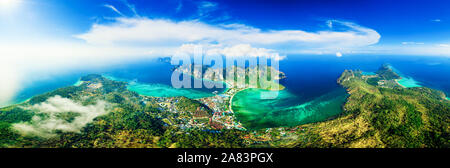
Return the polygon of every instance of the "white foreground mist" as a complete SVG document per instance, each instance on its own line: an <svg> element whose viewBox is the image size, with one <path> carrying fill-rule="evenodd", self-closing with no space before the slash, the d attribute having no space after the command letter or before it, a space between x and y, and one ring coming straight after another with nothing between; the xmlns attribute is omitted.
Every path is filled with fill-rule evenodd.
<svg viewBox="0 0 450 168"><path fill-rule="evenodd" d="M14 124L13 128L17 130L21 133L25 135L32 135L47 138L51 137L56 135L54 131L71 132L79 132L87 124L93 121L93 119L99 116L107 114L110 111L106 110L108 105L106 101L99 101L94 105L90 105L84 106L79 103L73 101L69 99L58 96L53 96L55 97L50 98L45 102L33 106L28 109L37 113L30 122L25 122ZM69 113L74 114L72 120L68 121L60 116L69 115Z"/></svg>

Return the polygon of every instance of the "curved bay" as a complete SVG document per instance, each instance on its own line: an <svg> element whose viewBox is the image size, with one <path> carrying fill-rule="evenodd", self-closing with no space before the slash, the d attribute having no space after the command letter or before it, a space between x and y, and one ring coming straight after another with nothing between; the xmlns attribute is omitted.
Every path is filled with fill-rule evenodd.
<svg viewBox="0 0 450 168"><path fill-rule="evenodd" d="M246 89L236 94L233 99L232 108L240 122L248 129L255 129L285 126L292 126L326 120L341 113L342 111L341 105L345 102L347 95L344 89L338 89L309 101L306 101L286 90L279 91L278 97L274 99L262 99L260 94L265 94L268 92L275 92L258 89Z"/></svg>

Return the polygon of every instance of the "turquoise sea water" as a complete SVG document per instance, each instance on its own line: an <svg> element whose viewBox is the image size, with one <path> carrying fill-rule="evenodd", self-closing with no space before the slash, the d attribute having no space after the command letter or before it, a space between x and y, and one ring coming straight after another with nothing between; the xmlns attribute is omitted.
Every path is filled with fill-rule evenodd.
<svg viewBox="0 0 450 168"><path fill-rule="evenodd" d="M254 129L283 126L292 126L325 120L342 113L341 106L344 103L347 96L344 89L339 89L316 98L309 101L305 102L300 98L288 91L284 90L278 92L278 97L274 99L261 99L261 93L274 92L277 91L269 91L258 89L247 89L238 93L234 96L232 105L233 111L235 111L237 116L246 128Z"/></svg>
<svg viewBox="0 0 450 168"><path fill-rule="evenodd" d="M407 88L414 87L421 87L420 83L419 82L414 80L413 78L409 77L410 78L406 77L402 77L402 79L398 80L398 83L403 86Z"/></svg>
<svg viewBox="0 0 450 168"><path fill-rule="evenodd" d="M400 75L402 79L398 80L398 83L403 86L407 88L416 87L421 87L423 86L419 82L415 80L411 77L406 75L399 70L392 66L390 66L391 69L399 75Z"/></svg>
<svg viewBox="0 0 450 168"><path fill-rule="evenodd" d="M366 72L364 71L363 70L362 75L376 75L376 73L372 72Z"/></svg>
<svg viewBox="0 0 450 168"><path fill-rule="evenodd" d="M201 89L185 88L175 88L170 85L171 84L143 82L139 82L137 78L133 79L121 78L113 76L109 74L103 74L103 76L111 80L128 82L127 86L128 90L134 91L142 95L156 97L171 97L184 96L193 99L215 96L214 91L216 91L219 93L223 92L226 88ZM197 79L191 78L191 80L199 80ZM207 82L215 82L213 81L204 81Z"/></svg>
<svg viewBox="0 0 450 168"><path fill-rule="evenodd" d="M419 82L415 80L411 77L403 75L400 71L391 66L390 66L396 73L400 75L402 79L396 81L399 83L399 84L407 88L416 87L421 87L423 86ZM363 71L362 74L365 75L374 75L377 73L373 72L367 72Z"/></svg>
<svg viewBox="0 0 450 168"><path fill-rule="evenodd" d="M75 86L79 86L84 83L82 82L84 81L79 80L73 85Z"/></svg>
<svg viewBox="0 0 450 168"><path fill-rule="evenodd" d="M205 92L189 89L177 89L172 87L168 85L160 84L149 84L135 83L128 86L128 90L134 91L142 95L148 96L161 97L168 97L185 96L189 98L195 99L213 96L215 95L213 93Z"/></svg>

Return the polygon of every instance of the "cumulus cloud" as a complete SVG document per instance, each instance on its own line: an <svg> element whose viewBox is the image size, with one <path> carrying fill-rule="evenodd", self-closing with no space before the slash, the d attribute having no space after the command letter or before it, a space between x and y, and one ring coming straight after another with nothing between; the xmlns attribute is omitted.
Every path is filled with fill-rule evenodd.
<svg viewBox="0 0 450 168"><path fill-rule="evenodd" d="M262 48L254 48L250 46L252 45L246 44L239 44L241 45L236 45L231 47L227 47L221 50L218 50L219 53L225 56L230 57L240 57L244 56L255 57L264 57L275 58L279 60L282 59L278 53L277 53L273 50Z"/></svg>
<svg viewBox="0 0 450 168"><path fill-rule="evenodd" d="M14 124L12 127L25 135L31 135L43 137L48 138L56 135L54 131L71 132L79 132L87 124L93 121L93 119L97 117L108 113L107 108L108 104L104 101L99 101L94 105L84 106L67 98L63 98L59 96L55 96L40 104L33 106L27 109L30 110L35 111L37 115L34 116L30 122L25 122ZM66 118L62 117L66 115Z"/></svg>
<svg viewBox="0 0 450 168"><path fill-rule="evenodd" d="M281 56L279 53L272 49L260 48L253 47L249 44L239 44L227 47L219 44L213 45L215 44L184 44L176 50L180 52L190 55L195 55L195 52L199 52L206 57L214 55L219 55L224 56L227 58L251 57L262 57L273 58L277 60L281 60L285 58L285 56Z"/></svg>
<svg viewBox="0 0 450 168"><path fill-rule="evenodd" d="M179 45L186 43L205 42L216 42L224 44L246 44L259 45L294 44L297 46L306 45L344 47L352 47L365 46L377 43L381 36L374 30L349 22L333 21L333 23L343 25L349 29L343 32L331 31L327 31L309 32L301 30L262 30L254 27L237 24L225 25L212 25L193 20L177 22L169 20L144 18L117 18L116 23L107 25L95 24L89 32L75 36L92 44L115 44L135 42L160 43Z"/></svg>

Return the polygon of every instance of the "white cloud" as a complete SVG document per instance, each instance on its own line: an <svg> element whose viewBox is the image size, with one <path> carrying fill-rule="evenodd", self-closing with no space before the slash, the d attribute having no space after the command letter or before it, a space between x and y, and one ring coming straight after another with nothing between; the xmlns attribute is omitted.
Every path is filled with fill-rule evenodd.
<svg viewBox="0 0 450 168"><path fill-rule="evenodd" d="M129 10L133 13L133 16L138 17L140 17L138 13L137 12L135 5L134 5L130 3L126 0L118 0L120 1L126 6L127 6Z"/></svg>
<svg viewBox="0 0 450 168"><path fill-rule="evenodd" d="M154 57L154 54L159 54L157 51L164 52L164 48L138 47L134 47L128 46L124 47L116 46L104 46L76 43L54 42L52 43L36 43L2 44L0 43L0 63L0 70L4 67L12 67L18 70L45 69L52 70L60 68L83 67L93 65L109 65L112 63L116 63L128 60L132 61L133 60ZM151 51L153 54L149 54Z"/></svg>
<svg viewBox="0 0 450 168"><path fill-rule="evenodd" d="M199 7L200 8L216 8L218 4L213 2L206 1L202 1Z"/></svg>
<svg viewBox="0 0 450 168"><path fill-rule="evenodd" d="M204 42L218 42L224 44L235 44L270 45L279 45L283 44L292 46L339 47L358 47L365 46L377 43L381 36L374 30L357 25L349 22L333 21L333 23L343 25L349 29L343 32L329 31L308 32L301 30L263 30L249 26L237 24L223 25L211 25L197 21L189 21L175 22L170 20L141 18L118 18L116 24L103 25L95 24L89 32L75 36L92 44L112 44L136 42L159 43L179 45L187 43Z"/></svg>
<svg viewBox="0 0 450 168"><path fill-rule="evenodd" d="M265 57L281 59L281 58L278 53L274 52L274 50L267 49L263 48L254 48L250 46L252 45L246 44L241 44L230 47L227 47L219 51L221 54L227 57L241 57L245 56L254 57Z"/></svg>
<svg viewBox="0 0 450 168"><path fill-rule="evenodd" d="M50 76L56 75L73 70L106 66L110 66L116 64L130 62L142 59L147 59L152 58L170 53L172 49L160 47L156 48L144 47L133 47L129 46L125 47L117 46L102 46L86 44L61 42L53 42L49 43L43 42L38 42L34 43L0 43L0 78L2 79L0 83L0 106L6 105L12 103L11 101L20 90L26 85L30 85L34 82Z"/></svg>
<svg viewBox="0 0 450 168"><path fill-rule="evenodd" d="M106 4L104 5L103 6L110 9L118 14L122 16L126 16L123 14L113 6L108 4Z"/></svg>
<svg viewBox="0 0 450 168"><path fill-rule="evenodd" d="M175 10L176 10L176 13L180 12L183 6L182 0L180 0L178 3L178 4Z"/></svg>
<svg viewBox="0 0 450 168"><path fill-rule="evenodd" d="M333 28L333 23L330 19L328 22L327 20L327 25L330 29Z"/></svg>
<svg viewBox="0 0 450 168"><path fill-rule="evenodd" d="M426 43L420 42L402 42L402 45L422 45Z"/></svg>
<svg viewBox="0 0 450 168"><path fill-rule="evenodd" d="M376 45L360 49L361 50L355 50L356 52L354 53L367 54L386 54L393 55L414 56L439 56L450 57L450 47L445 47L445 43L444 45L434 44L423 44L419 45Z"/></svg>
<svg viewBox="0 0 450 168"><path fill-rule="evenodd" d="M336 57L342 57L343 56L341 52L337 52L336 55Z"/></svg>
<svg viewBox="0 0 450 168"><path fill-rule="evenodd" d="M97 117L109 113L106 109L108 105L105 101L99 101L94 105L84 106L69 99L60 97L61 96L55 96L40 104L33 106L27 109L37 112L35 114L41 114L41 116L35 115L30 122L25 122L13 124L13 128L26 135L32 135L44 137L48 138L56 135L54 132L58 130L64 132L79 132L87 124L93 121L93 119ZM72 121L69 121L59 116L70 113L77 113L77 115L73 116Z"/></svg>
<svg viewBox="0 0 450 168"><path fill-rule="evenodd" d="M19 84L20 74L15 71L14 65L2 64L0 62L0 78L2 79L0 83L0 106L2 106L11 103L10 100L14 97L16 92L20 89Z"/></svg>
<svg viewBox="0 0 450 168"><path fill-rule="evenodd" d="M434 22L441 22L441 20L439 19L434 19L430 21Z"/></svg>
<svg viewBox="0 0 450 168"><path fill-rule="evenodd" d="M227 47L219 44L213 45L215 44L184 44L176 50L177 52L181 52L185 53L189 55L194 55L196 51L202 52L202 54L206 56L217 55L222 55L227 58L248 57L262 57L273 58L277 60L281 60L285 58L285 56L280 56L275 50L263 48L257 48L253 47L249 44L239 44Z"/></svg>
<svg viewBox="0 0 450 168"><path fill-rule="evenodd" d="M198 11L197 12L199 17L203 17L209 15L207 14L213 11L217 10L218 4L214 2L205 1L201 1L197 8L198 8Z"/></svg>

